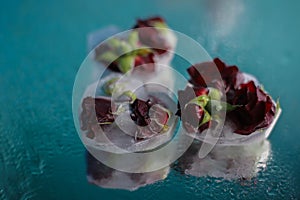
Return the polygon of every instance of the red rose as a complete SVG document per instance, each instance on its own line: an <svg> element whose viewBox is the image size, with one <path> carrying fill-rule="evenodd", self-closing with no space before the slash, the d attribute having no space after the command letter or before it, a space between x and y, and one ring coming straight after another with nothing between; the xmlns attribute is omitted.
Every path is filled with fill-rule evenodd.
<svg viewBox="0 0 300 200"><path fill-rule="evenodd" d="M131 118L137 125L142 126L146 126L150 124L152 120L156 120L157 122L158 123L162 125L166 125L170 116L169 115L167 111L164 107L160 106L151 100L144 101L140 99L136 99L133 103L130 104L131 116ZM150 115L150 108L152 112Z"/></svg>
<svg viewBox="0 0 300 200"><path fill-rule="evenodd" d="M109 69L113 71L122 73L126 73L134 68L144 64L148 65L144 65L142 70L149 72L153 72L155 67L154 54L153 50L149 48L139 48L135 49L134 45L128 41L121 39L116 38L112 38L99 46L95 49L95 60L105 65ZM133 36L135 34L132 32Z"/></svg>
<svg viewBox="0 0 300 200"><path fill-rule="evenodd" d="M255 85L253 81L251 81L245 84L241 84L239 89L236 90L232 101L233 105L239 105L241 106L229 113L229 117L235 122L237 128L235 131L236 133L244 135L248 135L256 130L267 127L271 124L274 118L276 111L276 107L273 102L270 96L266 94L263 90Z"/></svg>
<svg viewBox="0 0 300 200"><path fill-rule="evenodd" d="M219 58L215 58L213 62L207 62L196 64L188 68L188 72L191 78L190 81L194 86L201 87L207 87L208 85L216 88L221 89L222 83L220 83L220 80L215 68L216 67L220 74L223 82L228 99L231 99L232 90L234 90L243 82L244 78L242 74L239 70L237 66L226 66L224 62L222 62Z"/></svg>
<svg viewBox="0 0 300 200"><path fill-rule="evenodd" d="M243 75L239 70L237 66L226 66L224 62L222 62L219 58L215 58L214 61L219 71L224 82L225 88L225 92L227 92L231 89L237 89L244 79Z"/></svg>
<svg viewBox="0 0 300 200"><path fill-rule="evenodd" d="M131 118L137 125L142 126L146 126L150 124L149 110L152 105L152 103L149 99L149 101L145 101L138 99L136 99L131 105L130 103L131 117Z"/></svg>
<svg viewBox="0 0 300 200"><path fill-rule="evenodd" d="M168 110L159 104L155 104L154 99L145 101L138 99L137 99L132 103L130 104L131 118L139 127L138 126L136 137L139 138L149 138L159 133L163 133L167 131L168 130L168 126L167 124L170 117L170 114Z"/></svg>

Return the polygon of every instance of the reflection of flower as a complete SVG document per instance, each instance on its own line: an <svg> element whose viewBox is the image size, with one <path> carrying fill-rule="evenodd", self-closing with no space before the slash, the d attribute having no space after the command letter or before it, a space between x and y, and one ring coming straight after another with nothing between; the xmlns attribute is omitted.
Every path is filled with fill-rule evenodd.
<svg viewBox="0 0 300 200"><path fill-rule="evenodd" d="M163 18L159 17L153 17L144 20L140 19L137 20L136 25L132 28L142 28L137 30L139 34L139 39L141 43L154 49L158 54L162 54L164 53L171 48L171 45L166 34L164 32L169 30L161 30L157 28L167 28L167 26Z"/></svg>
<svg viewBox="0 0 300 200"><path fill-rule="evenodd" d="M249 135L257 129L264 128L270 125L274 118L276 110L276 108L270 96L266 94L263 90L255 85L253 81L251 81L245 84L241 84L239 88L235 92L232 102L235 105L241 105L236 109L229 113L229 117L234 121L237 127L235 131L237 133L245 135Z"/></svg>

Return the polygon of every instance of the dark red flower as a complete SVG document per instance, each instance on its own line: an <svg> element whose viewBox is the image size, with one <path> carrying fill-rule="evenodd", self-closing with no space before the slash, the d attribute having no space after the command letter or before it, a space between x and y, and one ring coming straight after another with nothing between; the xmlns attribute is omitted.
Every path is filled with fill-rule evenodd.
<svg viewBox="0 0 300 200"><path fill-rule="evenodd" d="M84 130L90 130L91 126L98 124L101 126L105 126L109 124L114 122L114 117L112 113L115 108L114 103L113 105L109 99L99 98L86 97L83 101L82 104L82 110L80 118L81 118L81 129Z"/></svg>
<svg viewBox="0 0 300 200"><path fill-rule="evenodd" d="M119 72L122 73L122 70L120 69L121 65L121 60L125 58L126 56L130 56L131 59L132 57L132 67L136 68L140 66L139 70L145 71L148 72L152 72L155 70L155 66L154 53L150 51L145 52L141 54L136 54L130 55L128 54L133 53L133 51L123 55L116 59L112 61L108 61L104 59L101 58L101 55L106 54L104 53L110 52L114 53L116 50L111 47L107 44L103 44L101 45L95 49L95 57L97 61L102 63L104 65L109 69L115 72Z"/></svg>
<svg viewBox="0 0 300 200"><path fill-rule="evenodd" d="M161 106L158 106L158 104L154 104L153 100L150 100L144 101L140 99L136 99L130 106L131 114L131 118L137 125L141 126L145 126L149 125L154 119L158 126L159 125L163 125L162 126L166 125L170 116L165 108ZM156 125L153 122L152 125ZM150 112L150 108L151 110L152 108L151 113Z"/></svg>
<svg viewBox="0 0 300 200"><path fill-rule="evenodd" d="M219 58L215 58L214 61L219 71L224 82L225 87L225 91L227 92L231 89L237 89L239 86L244 80L243 74L240 72L237 66L226 66L224 62L222 62Z"/></svg>
<svg viewBox="0 0 300 200"><path fill-rule="evenodd" d="M131 104L130 105L131 114L131 119L139 126L137 130L138 131L137 136L136 134L137 139L142 138L149 138L159 133L163 133L168 130L168 126L167 124L170 117L169 111L161 105L159 104L153 99L145 101L138 99L137 99Z"/></svg>
<svg viewBox="0 0 300 200"><path fill-rule="evenodd" d="M208 88L202 87L193 87L194 92L196 96L197 97L203 95L208 95L209 91Z"/></svg>
<svg viewBox="0 0 300 200"><path fill-rule="evenodd" d="M236 90L232 101L233 105L239 105L241 106L229 113L229 117L235 122L237 128L235 131L236 133L244 135L248 135L257 130L263 128L268 127L272 122L274 118L276 111L276 107L273 102L270 96L266 94L263 90L255 85L253 81L251 81L245 84L241 84L239 89Z"/></svg>
<svg viewBox="0 0 300 200"><path fill-rule="evenodd" d="M191 78L190 81L194 86L201 87L205 87L209 86L214 87L220 90L222 86L224 83L224 89L227 96L230 100L232 97L232 90L233 90L237 89L239 85L243 82L244 78L242 74L239 70L237 66L226 66L224 62L222 62L219 58L215 58L213 62L209 62L199 63L192 66L188 68L188 72ZM223 83L221 82L220 77L221 76ZM217 74L218 71L221 75Z"/></svg>
<svg viewBox="0 0 300 200"><path fill-rule="evenodd" d="M167 27L167 26L163 18L159 17L151 17L153 18L143 19L138 19L136 23L133 28L135 29L138 28L147 28L145 29L137 29L138 31L140 42L145 45L150 47L155 50L158 54L162 54L164 53L171 48L171 47L167 39L160 30L159 30L155 27L160 27L161 25Z"/></svg>
<svg viewBox="0 0 300 200"><path fill-rule="evenodd" d="M152 105L152 102L150 101L145 101L138 99L136 99L131 105L130 103L131 117L131 118L137 125L142 126L146 126L150 124L149 110Z"/></svg>
<svg viewBox="0 0 300 200"><path fill-rule="evenodd" d="M192 66L187 69L188 72L191 78L190 81L195 87L206 87L211 84L213 84L215 80L218 80L218 74L216 73L217 71L215 68L215 64L212 62L205 62L203 63L199 63Z"/></svg>

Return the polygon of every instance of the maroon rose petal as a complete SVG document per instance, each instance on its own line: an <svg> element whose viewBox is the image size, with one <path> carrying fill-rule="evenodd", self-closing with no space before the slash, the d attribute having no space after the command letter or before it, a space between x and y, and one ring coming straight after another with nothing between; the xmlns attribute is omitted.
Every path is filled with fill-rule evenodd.
<svg viewBox="0 0 300 200"><path fill-rule="evenodd" d="M233 104L241 106L229 113L230 119L234 121L237 127L235 131L236 133L244 135L248 135L257 130L263 128L268 127L272 122L275 116L276 111L276 107L269 95L268 96L265 92L255 85L253 81L251 81L245 84L241 84L240 89L236 90L235 95L233 99Z"/></svg>
<svg viewBox="0 0 300 200"><path fill-rule="evenodd" d="M140 130L143 131L142 135L146 135L149 137L163 131L164 125L166 125L170 117L168 112L161 107L153 105L156 103L149 99L148 101L144 101L139 99L137 99L131 104L130 105L131 115L131 119L139 126L141 126ZM152 110L152 114L150 117L149 113L150 109L154 109Z"/></svg>
<svg viewBox="0 0 300 200"><path fill-rule="evenodd" d="M139 99L136 99L131 105L130 103L131 114L131 118L137 125L141 126L145 126L149 125L150 121L149 112L149 110L151 106L151 104L148 104L150 103Z"/></svg>
<svg viewBox="0 0 300 200"><path fill-rule="evenodd" d="M206 95L210 92L207 88L199 86L200 87L186 87L185 90L178 91L178 110L176 114L176 115L180 116L183 123L183 125L185 129L188 133L193 133L197 132L200 133L204 130L210 127L210 122L208 122L204 124L199 127L199 125L202 121L205 113L203 109L199 106L195 104L188 104L191 100L198 96L205 95Z"/></svg>
<svg viewBox="0 0 300 200"><path fill-rule="evenodd" d="M224 88L229 102L231 102L232 98L233 98L234 92L244 80L244 76L243 75L239 70L237 66L226 66L224 62L223 62L218 58L214 58L213 62L209 62L199 63L192 66L187 69L188 72L191 78L190 83L197 87L205 87L209 86L214 87L218 89L221 89L222 85L224 84L225 88ZM215 67L216 67L220 74L223 82L223 84L216 73Z"/></svg>
<svg viewBox="0 0 300 200"><path fill-rule="evenodd" d="M106 126L106 123L113 123L114 121L114 115L112 114L115 107L111 102L109 99L97 98L87 97L83 100L82 105L82 112L80 117L81 119L81 129L84 130L90 130L92 125L98 124L101 126Z"/></svg>
<svg viewBox="0 0 300 200"><path fill-rule="evenodd" d="M206 87L209 85L213 84L213 81L218 79L218 77L216 73L215 72L214 66L216 66L211 62L204 62L206 63L202 63L196 64L188 68L187 70L191 78L190 81L195 87Z"/></svg>

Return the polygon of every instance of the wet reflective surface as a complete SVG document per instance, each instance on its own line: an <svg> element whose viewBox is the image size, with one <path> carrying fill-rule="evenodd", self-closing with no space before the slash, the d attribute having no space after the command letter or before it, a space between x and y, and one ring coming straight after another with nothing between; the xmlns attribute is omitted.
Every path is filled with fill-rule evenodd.
<svg viewBox="0 0 300 200"><path fill-rule="evenodd" d="M36 1L31 0L23 2L13 1L4 3L0 8L0 93L0 199L84 199L88 198L137 199L207 198L214 199L226 198L247 199L269 199L273 198L291 199L300 197L300 180L299 170L300 164L299 125L300 111L299 106L300 94L298 90L300 83L298 76L300 59L298 47L299 43L300 24L298 11L300 7L299 1L244 1L232 0L228 1L212 0L191 1L184 3L179 0L136 2L131 5L124 1L117 5L112 1L63 1ZM71 102L72 89L75 75L86 54L86 35L92 31L110 24L115 24L123 28L131 27L136 17L145 17L152 14L159 14L165 17L171 27L190 36L200 42L213 57L219 56L229 64L236 64L244 71L255 75L274 98L280 97L283 113L269 139L271 148L265 168L257 173L256 177L251 180L239 180L231 181L215 178L186 176L173 169L165 180L132 192L117 190L102 189L88 183L86 177L86 169L85 150L77 134L73 124ZM175 59L174 64L178 70L187 76L185 63Z"/></svg>

